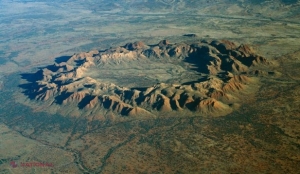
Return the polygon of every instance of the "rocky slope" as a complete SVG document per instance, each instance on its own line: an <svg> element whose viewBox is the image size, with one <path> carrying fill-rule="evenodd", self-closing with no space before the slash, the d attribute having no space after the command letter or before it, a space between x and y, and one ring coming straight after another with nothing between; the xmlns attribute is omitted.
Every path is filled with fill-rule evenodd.
<svg viewBox="0 0 300 174"><path fill-rule="evenodd" d="M146 45L141 42L129 43L123 46L100 51L95 50L93 51L75 54L66 61L42 68L32 76L31 83L21 86L25 89L24 93L32 99L43 101L48 101L54 105L64 105L65 108L77 106L77 109L87 113L97 113L102 114L109 111L117 115L130 116L153 116L158 113L167 113L175 111L197 114L203 116L221 116L232 112L234 103L238 102L243 93L247 93L252 90L249 86L256 83L256 79L248 75L257 66L270 64L266 59L260 56L256 55L252 48L246 45L237 45L232 42L223 40L219 41L204 41L192 43L179 43L171 44L166 39L155 45ZM188 83L180 84L170 84L161 82L145 88L132 88L120 86L112 83L108 83L88 76L91 70L96 71L95 73L103 67L108 66L115 66L122 67L122 63L139 62L143 63L146 61L167 62L189 65L189 70L198 72L201 77L198 81L192 81Z"/></svg>

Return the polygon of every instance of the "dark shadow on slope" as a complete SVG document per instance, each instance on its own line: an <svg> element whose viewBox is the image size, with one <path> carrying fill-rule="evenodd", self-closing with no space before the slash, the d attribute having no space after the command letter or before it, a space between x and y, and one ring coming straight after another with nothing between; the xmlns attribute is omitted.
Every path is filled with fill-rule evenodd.
<svg viewBox="0 0 300 174"><path fill-rule="evenodd" d="M26 73L20 74L22 80L23 79L30 83L22 84L21 84L17 86L25 90L22 93L27 96L31 99L35 99L37 95L41 94L41 92L36 92L41 86L38 85L37 81L43 79L43 74L42 70L40 70L35 73Z"/></svg>
<svg viewBox="0 0 300 174"><path fill-rule="evenodd" d="M59 63L66 62L73 56L62 56L60 57L55 58L55 62L59 64Z"/></svg>
<svg viewBox="0 0 300 174"><path fill-rule="evenodd" d="M140 95L135 99L135 102L138 104L136 105L141 105L142 103L143 101L144 103L145 97L145 96L143 92L142 92L138 94Z"/></svg>
<svg viewBox="0 0 300 174"><path fill-rule="evenodd" d="M228 71L232 72L233 68L234 61L238 61L233 59L229 56L227 55L219 55L219 57L222 61L220 68L225 71Z"/></svg>
<svg viewBox="0 0 300 174"><path fill-rule="evenodd" d="M55 97L55 103L60 104L62 104L64 100L68 98L68 96L69 98L72 93L70 92L62 92L61 94Z"/></svg>
<svg viewBox="0 0 300 174"><path fill-rule="evenodd" d="M195 71L208 74L209 72L207 65L209 64L211 60L213 60L214 59L209 56L210 48L207 46L201 46L203 47L199 47L193 48L197 50L196 51L192 53L187 57L185 58L185 62L189 63L195 66L196 67L191 69Z"/></svg>
<svg viewBox="0 0 300 174"><path fill-rule="evenodd" d="M125 107L121 110L121 115L124 116L128 116L130 112L131 110L132 112L133 108Z"/></svg>
<svg viewBox="0 0 300 174"><path fill-rule="evenodd" d="M75 65L78 66L82 65L85 61L84 59L82 60L77 60L73 61L77 64Z"/></svg>
<svg viewBox="0 0 300 174"><path fill-rule="evenodd" d="M31 73L24 73L20 74L21 78L22 79L27 81L29 83L17 85L24 90L22 93L27 96L31 99L35 99L36 97L37 96L43 92L43 91L36 92L42 87L44 87L44 85L39 85L38 82L44 78L44 73L46 73L42 70L47 69L51 71L57 71L59 67L58 67L54 64L46 66L40 67L39 67L37 72ZM56 63L62 62L66 60L71 57L69 56L63 56L55 58ZM58 81L57 83L59 83Z"/></svg>
<svg viewBox="0 0 300 174"><path fill-rule="evenodd" d="M92 100L97 96L88 96L90 95L86 96L78 103L78 108L81 109L85 108L91 101Z"/></svg>
<svg viewBox="0 0 300 174"><path fill-rule="evenodd" d="M200 100L201 99L196 99L195 101L188 103L185 105L190 111L196 111L197 105L199 104Z"/></svg>
<svg viewBox="0 0 300 174"><path fill-rule="evenodd" d="M170 100L170 105L173 111L174 110L178 110L178 108L176 104L176 101L174 100Z"/></svg>
<svg viewBox="0 0 300 174"><path fill-rule="evenodd" d="M28 96L29 99L35 99L36 97L37 96L42 93L46 91L44 90L37 92L37 90L42 86L40 86L36 83L29 83L25 84L18 85L18 87L19 87L25 90L22 93L27 96Z"/></svg>
<svg viewBox="0 0 300 174"><path fill-rule="evenodd" d="M42 70L40 70L35 73L24 73L19 75L21 75L21 79L23 79L29 82L35 82L39 80L42 80L43 78L43 74Z"/></svg>

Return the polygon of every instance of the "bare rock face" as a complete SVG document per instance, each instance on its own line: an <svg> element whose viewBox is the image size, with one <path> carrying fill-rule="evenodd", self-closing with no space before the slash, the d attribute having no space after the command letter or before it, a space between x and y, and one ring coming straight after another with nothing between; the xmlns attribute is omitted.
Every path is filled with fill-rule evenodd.
<svg viewBox="0 0 300 174"><path fill-rule="evenodd" d="M190 44L184 43L179 43L171 44L168 40L164 40L155 45L147 46L142 42L129 43L123 46L102 51L93 51L76 54L69 58L66 62L56 63L40 70L34 74L35 78L30 85L24 85L25 91L23 92L32 99L43 101L49 101L53 105L61 105L65 108L77 106L77 109L87 113L102 114L109 111L118 115L131 117L148 116L154 116L158 113L184 112L193 114L198 113L199 116L222 116L232 112L231 105L239 100L240 96L246 92L249 92L249 85L256 83L256 79L247 75L249 71L253 72L253 67L263 65L268 65L269 63L266 59L255 54L252 48L246 45L242 45L238 46L234 43L226 40L216 41L204 41ZM101 70L102 66L113 65L117 66L125 62L130 67L130 61L141 65L144 61L169 62L180 64L193 67L189 69L200 73L204 78L200 80L180 84L164 83L160 82L142 89L125 87L97 79L90 76L90 74L106 73Z"/></svg>
<svg viewBox="0 0 300 174"><path fill-rule="evenodd" d="M158 45L159 47L163 47L169 45L170 44L168 40L163 40L159 42Z"/></svg>
<svg viewBox="0 0 300 174"><path fill-rule="evenodd" d="M145 44L143 42L139 41L137 42L132 43L128 43L123 47L126 49L131 51L144 48L145 46Z"/></svg>

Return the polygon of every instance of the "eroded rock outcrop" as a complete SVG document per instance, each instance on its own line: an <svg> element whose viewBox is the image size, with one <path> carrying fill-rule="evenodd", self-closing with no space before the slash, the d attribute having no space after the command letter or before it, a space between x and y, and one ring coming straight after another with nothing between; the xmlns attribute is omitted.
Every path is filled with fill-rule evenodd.
<svg viewBox="0 0 300 174"><path fill-rule="evenodd" d="M229 106L238 99L239 93L246 91L249 84L255 83L255 79L246 75L250 68L263 64L266 65L270 63L264 58L255 54L252 48L246 45L242 45L238 46L234 43L229 41L205 41L194 43L179 43L171 44L168 40L164 40L155 45L148 46L141 42L128 43L124 46L101 51L94 50L89 52L76 54L71 57L65 62L57 63L39 70L35 75L40 78L33 82L30 89L25 89L24 93L37 100L46 101L52 101L53 104L61 104L65 107L77 105L78 108L93 113L101 112L104 110L108 110L120 115L127 116L151 116L155 113L159 112L186 111L205 116L219 116L229 114L233 109ZM138 61L147 60L181 62L191 65L198 72L206 75L206 79L183 84L176 84L158 83L141 90L123 87L92 78L88 76L90 69L96 70L107 64L120 64L123 62Z"/></svg>

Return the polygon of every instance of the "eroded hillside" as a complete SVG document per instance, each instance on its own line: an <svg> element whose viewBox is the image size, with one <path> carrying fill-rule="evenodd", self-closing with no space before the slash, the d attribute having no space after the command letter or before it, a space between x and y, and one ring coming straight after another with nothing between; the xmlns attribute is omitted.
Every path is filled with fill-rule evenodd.
<svg viewBox="0 0 300 174"><path fill-rule="evenodd" d="M213 41L204 40L199 42L189 43L177 43L171 44L166 39L154 45L147 45L142 42L129 43L123 46L100 51L96 50L75 54L64 61L42 68L36 73L23 77L31 82L20 86L25 89L24 93L30 98L56 107L62 105L57 110L67 115L79 116L80 115L93 116L93 119L105 119L107 115L112 115L117 118L121 116L144 117L155 117L159 115L178 111L177 115L191 115L196 112L199 116L223 116L230 113L240 105L242 99L254 93L259 85L258 75L268 74L275 74L261 69L273 64L263 57L256 55L253 49L247 45L238 45L227 40ZM118 84L112 83L114 81Z"/></svg>

